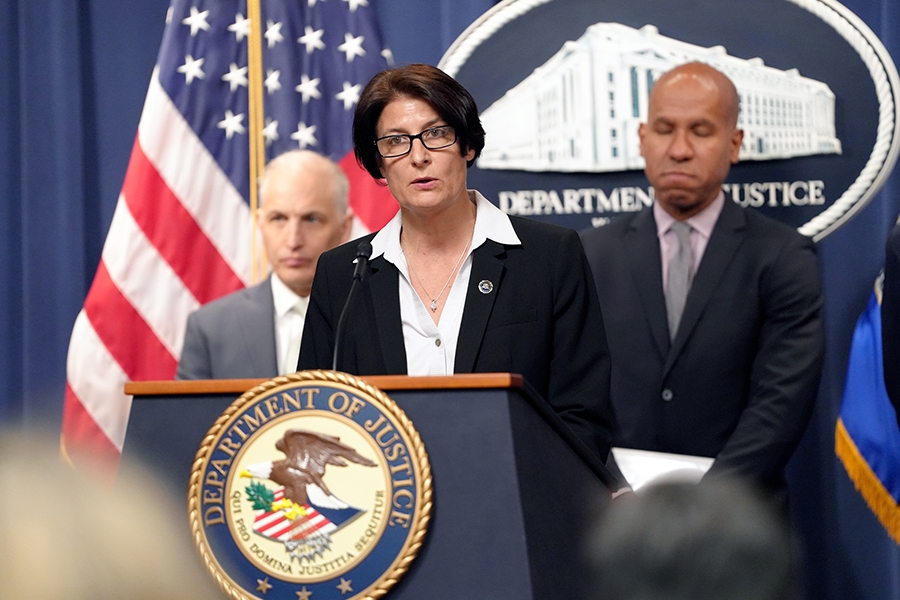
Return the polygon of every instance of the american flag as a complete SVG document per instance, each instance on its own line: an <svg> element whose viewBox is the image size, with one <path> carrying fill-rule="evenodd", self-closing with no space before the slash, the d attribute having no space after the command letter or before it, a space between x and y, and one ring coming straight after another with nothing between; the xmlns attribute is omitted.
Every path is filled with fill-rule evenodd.
<svg viewBox="0 0 900 600"><path fill-rule="evenodd" d="M126 381L173 379L189 313L199 306L254 282L251 266L253 255L250 199L256 178L251 172L250 132L258 130L267 160L291 148L308 148L329 156L340 163L351 182L351 205L361 226L356 232L378 229L396 212L396 203L355 164L351 147L352 113L364 84L391 60L382 44L373 0L174 0L167 14L163 40L147 94L129 164L95 278L73 327L67 358L67 379L62 428L62 450L76 466L91 464L117 466L124 440L131 400L122 390ZM254 80L264 110L255 130L249 109Z"/></svg>

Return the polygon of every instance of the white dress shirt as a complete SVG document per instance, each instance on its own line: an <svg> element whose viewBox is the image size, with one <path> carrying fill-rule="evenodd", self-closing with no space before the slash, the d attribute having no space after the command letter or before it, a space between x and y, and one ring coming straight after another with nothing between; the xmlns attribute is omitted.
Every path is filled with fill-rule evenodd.
<svg viewBox="0 0 900 600"><path fill-rule="evenodd" d="M299 296L284 284L274 272L270 278L275 311L275 323L276 353L278 365L278 374L295 373L299 356L299 350L309 298Z"/></svg>
<svg viewBox="0 0 900 600"><path fill-rule="evenodd" d="M402 227L402 216L400 212L372 239L373 258L382 255L397 268L400 274L398 278L401 320L409 375L448 375L453 374L459 332L472 269L472 253L488 239L506 245L521 245L507 215L476 191L468 190L469 198L476 206L476 218L471 246L456 276L449 287L447 299L438 323L434 323L429 308L421 301L412 284L407 263L400 244L400 234Z"/></svg>

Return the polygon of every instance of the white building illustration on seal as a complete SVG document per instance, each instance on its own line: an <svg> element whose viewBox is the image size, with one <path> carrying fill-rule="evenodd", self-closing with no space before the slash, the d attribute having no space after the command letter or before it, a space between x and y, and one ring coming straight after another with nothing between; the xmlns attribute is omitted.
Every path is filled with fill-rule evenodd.
<svg viewBox="0 0 900 600"><path fill-rule="evenodd" d="M567 41L556 54L484 111L480 117L487 134L485 148L477 163L480 169L511 169L531 171L609 172L644 168L644 162L639 152L638 124L646 119L648 93L659 76L676 65L691 61L705 62L725 73L736 84L740 99L739 127L745 131L740 160L766 160L818 154L841 154L841 144L835 133L835 96L827 84L801 76L796 69L784 71L767 66L758 58L747 60L728 55L723 46L705 48L660 35L656 27L648 24L639 30L617 23L595 23L576 41Z"/></svg>

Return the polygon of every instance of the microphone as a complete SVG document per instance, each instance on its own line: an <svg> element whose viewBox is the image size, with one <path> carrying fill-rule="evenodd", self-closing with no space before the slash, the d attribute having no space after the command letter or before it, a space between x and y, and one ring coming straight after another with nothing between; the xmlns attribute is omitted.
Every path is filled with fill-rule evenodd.
<svg viewBox="0 0 900 600"><path fill-rule="evenodd" d="M372 247L370 243L364 240L357 246L356 261L355 259L356 264L353 275L353 280L361 280L367 266L370 257L372 253Z"/></svg>
<svg viewBox="0 0 900 600"><path fill-rule="evenodd" d="M364 239L357 248L353 278L349 292L338 321L335 331L332 370L337 370L340 345L341 340L348 310L359 283L362 279L372 252L372 245Z"/></svg>

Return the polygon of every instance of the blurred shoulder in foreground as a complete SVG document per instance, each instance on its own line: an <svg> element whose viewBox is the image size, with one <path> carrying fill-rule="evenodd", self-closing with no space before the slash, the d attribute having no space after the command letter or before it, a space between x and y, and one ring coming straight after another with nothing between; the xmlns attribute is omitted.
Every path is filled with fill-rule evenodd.
<svg viewBox="0 0 900 600"><path fill-rule="evenodd" d="M154 477L145 472L123 467L114 486L76 473L60 459L57 441L34 434L0 432L0 540L0 597L9 600L106 600L201 600L222 598L190 544L190 536L184 532L183 511Z"/></svg>

